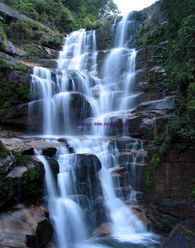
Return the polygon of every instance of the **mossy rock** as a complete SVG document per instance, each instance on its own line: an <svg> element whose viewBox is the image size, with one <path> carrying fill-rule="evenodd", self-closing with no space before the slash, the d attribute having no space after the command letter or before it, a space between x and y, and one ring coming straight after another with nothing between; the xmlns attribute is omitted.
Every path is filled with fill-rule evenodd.
<svg viewBox="0 0 195 248"><path fill-rule="evenodd" d="M35 162L34 167L23 173L23 175L19 178L11 178L1 175L0 178L0 208L2 208L16 204L18 201L27 203L32 201L35 202L40 202L42 198L44 187L44 169L41 163Z"/></svg>

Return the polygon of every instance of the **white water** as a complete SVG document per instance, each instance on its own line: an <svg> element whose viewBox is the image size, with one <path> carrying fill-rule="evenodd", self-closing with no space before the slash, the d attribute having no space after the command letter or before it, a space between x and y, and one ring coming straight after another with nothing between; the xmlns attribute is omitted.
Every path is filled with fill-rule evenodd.
<svg viewBox="0 0 195 248"><path fill-rule="evenodd" d="M45 167L46 186L48 193L48 203L50 215L55 227L55 235L57 248L73 248L102 247L90 241L86 223L86 216L79 203L79 197L78 180L76 172L79 154L94 154L100 161L102 167L98 174L101 185L104 200L112 226L111 234L115 239L137 243L143 243L147 240L149 236L144 225L123 201L117 196L113 182L111 173L113 168L119 167L117 147L111 148L109 139L102 138L108 135L107 130L112 127L103 125L106 122L110 122L111 118L125 113L125 111L133 108L136 100L139 95L135 91L135 72L136 50L128 48L127 43L129 24L129 16L127 15L117 24L115 24L117 31L115 37L115 46L109 53L103 66L103 78L98 78L97 63L97 53L95 31L89 31L81 30L71 33L65 40L63 48L59 55L58 63L58 67L52 75L50 70L35 66L32 78L32 83L33 91L39 94L36 99L41 99L41 105L42 117L41 122L42 134L49 137L58 135L58 137L69 135L67 139L70 146L75 150L71 155L65 147L58 147L56 158L59 164L59 173L57 179L57 185L53 178L49 163L42 155L36 154ZM78 96L78 92L90 107L90 118L87 120L91 125L85 128L79 127L75 127L75 119L72 115L74 111L72 107L72 99ZM132 174L135 178L131 179L132 187L136 186L136 154L133 158L132 169ZM80 122L85 121L85 113L88 111L85 103L82 107L79 103L77 107L80 109ZM129 196L129 200L136 201L136 190L133 188ZM124 127L121 135L128 136L128 130ZM101 126L95 126L93 122L99 122ZM137 149L137 141L135 141L133 149ZM30 108L34 108L34 104L30 104ZM98 90L97 96L93 91ZM77 136L77 134L91 136ZM125 119L121 121L125 124ZM89 203L94 199L89 199Z"/></svg>

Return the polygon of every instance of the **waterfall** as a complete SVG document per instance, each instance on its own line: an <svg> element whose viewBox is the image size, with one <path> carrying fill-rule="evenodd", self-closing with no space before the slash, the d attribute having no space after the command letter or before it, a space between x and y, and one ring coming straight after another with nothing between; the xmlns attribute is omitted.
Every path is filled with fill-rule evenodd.
<svg viewBox="0 0 195 248"><path fill-rule="evenodd" d="M101 78L97 68L97 55L96 34L94 30L88 31L83 29L73 32L65 38L63 48L59 55L57 69L51 70L35 66L32 77L32 89L34 93L35 99L29 106L31 114L33 107L39 114L41 134L47 137L65 137L68 144L74 152L70 153L67 148L61 145L56 147L57 151L55 158L60 166L56 181L53 176L52 169L47 159L42 155L40 151L36 151L37 157L44 164L47 193L47 199L50 216L55 228L56 248L87 248L106 247L95 243L93 239L89 238L91 233L90 224L94 227L90 220L95 218L93 207L96 197L102 195L106 210L107 220L111 225L111 237L122 242L128 242L148 245L148 241L151 237L143 223L125 202L138 205L137 196L139 192L137 163L144 164L144 156L140 157L138 150L144 152L143 143L130 137L123 117L127 110L133 109L139 96L135 86L135 75L136 51L132 44L128 44L130 34L129 29L133 28L135 24L129 13L118 22L116 18L113 28L115 32L115 46L110 51L103 65ZM122 129L121 133L122 139L126 139L132 146L129 155L131 162L121 166L120 155L117 144L118 140L117 134L111 132L114 137L110 137L110 130L113 124L112 117L120 117L122 121ZM118 179L114 182L113 171L118 171L125 168L128 173L127 186L129 190L126 194L120 191L121 185ZM90 167L84 168L84 162L91 157ZM96 163L100 163L102 168L98 168ZM81 174L86 174L84 182ZM88 222L86 218L86 211L88 211ZM77 171L82 167L82 172Z"/></svg>

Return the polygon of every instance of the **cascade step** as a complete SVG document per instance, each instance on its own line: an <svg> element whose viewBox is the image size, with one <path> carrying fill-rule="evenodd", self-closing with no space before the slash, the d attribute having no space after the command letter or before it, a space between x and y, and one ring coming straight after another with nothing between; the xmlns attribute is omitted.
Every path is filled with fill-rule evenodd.
<svg viewBox="0 0 195 248"><path fill-rule="evenodd" d="M115 188L116 191L121 192L130 192L128 191L132 190L132 186L131 185L127 185L129 186L119 187Z"/></svg>
<svg viewBox="0 0 195 248"><path fill-rule="evenodd" d="M111 169L111 173L119 173L126 172L126 168L124 167L115 167Z"/></svg>

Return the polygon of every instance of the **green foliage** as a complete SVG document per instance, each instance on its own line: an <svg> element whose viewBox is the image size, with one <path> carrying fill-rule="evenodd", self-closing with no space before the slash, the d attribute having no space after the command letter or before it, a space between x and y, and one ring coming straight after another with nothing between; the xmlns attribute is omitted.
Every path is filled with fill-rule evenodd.
<svg viewBox="0 0 195 248"><path fill-rule="evenodd" d="M148 44L158 44L160 42L162 35L164 35L165 32L167 32L166 24L159 26L154 25L156 26L152 29L150 29L146 32L145 28L141 27L143 28L139 31L137 44L139 45L143 45L144 46Z"/></svg>
<svg viewBox="0 0 195 248"><path fill-rule="evenodd" d="M160 166L161 162L161 158L159 154L155 154L151 156L150 161L150 162L154 168L156 168Z"/></svg>
<svg viewBox="0 0 195 248"><path fill-rule="evenodd" d="M4 101L2 105L0 105L4 108L8 108L11 107L11 103L9 101L5 101L5 103Z"/></svg>
<svg viewBox="0 0 195 248"><path fill-rule="evenodd" d="M28 183L30 181L34 181L40 179L40 176L42 172L40 164L36 163L35 162L35 167L30 170L27 171L24 176L24 183Z"/></svg>
<svg viewBox="0 0 195 248"><path fill-rule="evenodd" d="M22 177L18 180L15 178L9 178L0 175L0 199L1 197L3 203L5 204L10 202L14 203L14 202L18 201L19 194L18 194L20 189L20 195L24 201L25 200L30 199L35 196L37 197L41 196L43 187L42 182L43 184L43 171L42 167L39 163L35 163L35 167L31 169L24 173Z"/></svg>
<svg viewBox="0 0 195 248"><path fill-rule="evenodd" d="M29 89L22 87L22 85L18 85L20 86L16 88L15 91L19 97L25 100L28 100L29 99L29 95L30 95Z"/></svg>
<svg viewBox="0 0 195 248"><path fill-rule="evenodd" d="M6 48L5 41L6 43L7 38L6 31L5 33L6 24L4 24L4 23L0 21L0 39L1 37L0 49L5 50Z"/></svg>
<svg viewBox="0 0 195 248"><path fill-rule="evenodd" d="M25 40L29 40L33 41L41 39L42 35L43 35L44 31L42 27L38 22L34 22L29 20L18 20L18 21L10 23L10 24L6 29L7 34L11 40L12 42L21 43L25 41Z"/></svg>
<svg viewBox="0 0 195 248"><path fill-rule="evenodd" d="M148 188L151 188L153 184L154 180L154 173L153 169L150 169L150 168L146 170L144 174L144 186Z"/></svg>
<svg viewBox="0 0 195 248"><path fill-rule="evenodd" d="M195 178L193 178L192 181L193 187L191 191L192 196L195 197Z"/></svg>
<svg viewBox="0 0 195 248"><path fill-rule="evenodd" d="M162 153L166 152L169 147L172 140L171 136L161 135L163 136L156 136L154 137L154 141L153 141L156 146L157 144L158 153L160 154L164 154Z"/></svg>
<svg viewBox="0 0 195 248"><path fill-rule="evenodd" d="M13 200L13 199L17 193L17 183L16 179L14 182L12 179L7 179L3 176L0 176L0 198L4 200L4 201L8 201Z"/></svg>
<svg viewBox="0 0 195 248"><path fill-rule="evenodd" d="M50 0L37 0L33 1L29 0L1 0L6 3L10 5L15 8L21 12L42 23L48 26L61 32L68 32L74 29L77 29L83 27L91 27L96 25L96 20L103 16L103 17L109 14L117 11L117 7L112 0L54 0L56 1Z"/></svg>
<svg viewBox="0 0 195 248"><path fill-rule="evenodd" d="M21 152L13 152L14 158L15 156L16 164L17 166L26 165L27 161L28 161L27 156L22 154Z"/></svg>
<svg viewBox="0 0 195 248"><path fill-rule="evenodd" d="M12 67L8 62L6 59L0 57L0 69L4 70L5 69L11 69Z"/></svg>
<svg viewBox="0 0 195 248"><path fill-rule="evenodd" d="M164 68L166 73L163 86L160 86L166 95L173 91L177 92L177 101L176 110L172 118L168 124L168 134L172 137L172 141L176 143L178 148L181 149L193 148L195 140L194 141L195 133L195 121L194 117L195 113L195 61L193 51L194 51L195 37L195 15L193 15L195 8L195 2L192 0L186 0L182 1L178 0L162 0L161 5L162 10L168 15L168 22L161 24L149 22L144 24L139 32L138 41L138 45L142 46L151 45L155 45L155 51L153 55L153 62L159 65L159 64ZM160 147L160 154L166 147L168 142L164 141ZM161 46L160 42L168 41L167 45Z"/></svg>
<svg viewBox="0 0 195 248"><path fill-rule="evenodd" d="M6 158L9 154L9 153L0 143L0 159Z"/></svg>
<svg viewBox="0 0 195 248"><path fill-rule="evenodd" d="M22 64L19 64L13 65L8 62L9 61L5 59L0 57L0 70L13 70L11 69L21 71L30 72L31 69L28 67Z"/></svg>

